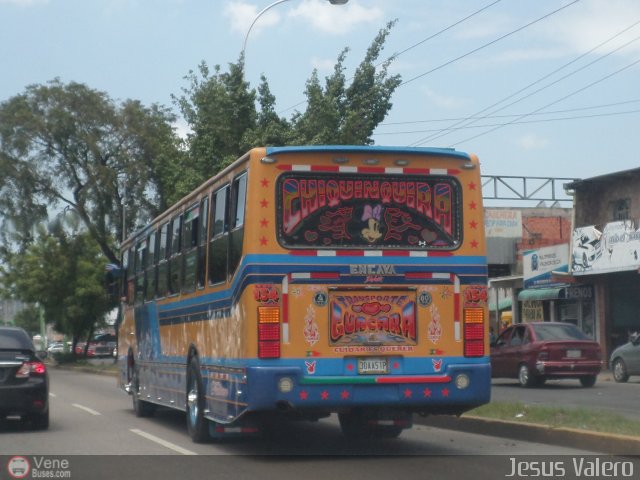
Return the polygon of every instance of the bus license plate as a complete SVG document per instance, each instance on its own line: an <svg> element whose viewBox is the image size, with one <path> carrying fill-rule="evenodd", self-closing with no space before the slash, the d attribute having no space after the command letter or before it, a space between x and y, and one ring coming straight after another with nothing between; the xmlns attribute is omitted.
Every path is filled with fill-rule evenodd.
<svg viewBox="0 0 640 480"><path fill-rule="evenodd" d="M571 358L573 359L582 357L581 356L581 350L574 349L572 350L567 350L567 358Z"/></svg>
<svg viewBox="0 0 640 480"><path fill-rule="evenodd" d="M369 357L358 359L358 372L361 374L385 374L389 372L388 360L387 358Z"/></svg>

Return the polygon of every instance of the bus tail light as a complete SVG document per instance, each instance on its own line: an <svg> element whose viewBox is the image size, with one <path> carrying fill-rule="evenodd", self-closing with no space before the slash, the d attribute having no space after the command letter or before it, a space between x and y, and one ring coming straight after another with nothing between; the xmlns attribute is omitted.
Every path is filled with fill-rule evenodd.
<svg viewBox="0 0 640 480"><path fill-rule="evenodd" d="M485 352L485 334L484 309L480 308L468 308L464 310L464 355L467 357L477 357L484 356Z"/></svg>
<svg viewBox="0 0 640 480"><path fill-rule="evenodd" d="M258 357L262 359L267 358L280 358L280 337L281 333L280 318L280 311L279 307L258 307Z"/></svg>

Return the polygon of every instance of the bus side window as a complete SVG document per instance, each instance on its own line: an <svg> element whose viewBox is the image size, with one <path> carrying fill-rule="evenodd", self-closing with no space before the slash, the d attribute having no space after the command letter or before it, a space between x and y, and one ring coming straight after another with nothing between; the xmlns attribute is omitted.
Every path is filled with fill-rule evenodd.
<svg viewBox="0 0 640 480"><path fill-rule="evenodd" d="M144 272L147 250L146 239L143 239L136 244L135 265L135 294L134 305L140 305L144 302L145 284L145 276Z"/></svg>
<svg viewBox="0 0 640 480"><path fill-rule="evenodd" d="M182 244L184 249L183 254L183 269L184 269L182 289L182 293L189 293L194 291L196 286L197 266L197 250L200 213L198 203L186 211L184 218L182 233Z"/></svg>
<svg viewBox="0 0 640 480"><path fill-rule="evenodd" d="M157 293L158 297L164 297L167 295L169 284L169 271L167 257L168 252L169 228L169 223L166 223L161 226L158 241L158 262Z"/></svg>
<svg viewBox="0 0 640 480"><path fill-rule="evenodd" d="M123 294L125 296L127 305L133 305L135 288L134 275L135 275L133 249L129 247L126 251L123 256L124 277L124 281Z"/></svg>
<svg viewBox="0 0 640 480"><path fill-rule="evenodd" d="M154 299L156 294L156 287L157 283L156 270L157 260L156 255L157 235L154 230L147 238L148 251L147 252L145 265L146 269L145 273L146 281L145 300L150 301Z"/></svg>
<svg viewBox="0 0 640 480"><path fill-rule="evenodd" d="M227 260L229 239L228 214L227 206L229 197L229 186L227 185L214 192L212 201L210 229L211 227L211 237L209 245L208 265L209 273L209 283L213 284L225 282L227 274Z"/></svg>
<svg viewBox="0 0 640 480"><path fill-rule="evenodd" d="M205 286L206 267L206 254L207 244L208 222L208 213L209 197L207 196L201 200L200 207L200 220L198 236L198 247L197 270L197 285L199 289Z"/></svg>
<svg viewBox="0 0 640 480"><path fill-rule="evenodd" d="M179 215L172 220L171 225L171 242L169 256L169 270L170 274L169 287L169 294L176 294L180 292L182 277L181 245L180 243L181 237L182 215Z"/></svg>
<svg viewBox="0 0 640 480"><path fill-rule="evenodd" d="M229 276L233 275L240 262L242 256L244 231L245 209L246 199L247 177L246 172L240 176L234 179L232 193L233 200L231 205L233 222L231 226L229 260L229 268L228 270Z"/></svg>

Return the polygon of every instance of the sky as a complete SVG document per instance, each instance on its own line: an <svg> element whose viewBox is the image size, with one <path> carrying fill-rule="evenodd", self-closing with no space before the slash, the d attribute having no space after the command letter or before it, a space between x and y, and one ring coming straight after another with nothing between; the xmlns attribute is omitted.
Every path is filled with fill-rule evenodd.
<svg viewBox="0 0 640 480"><path fill-rule="evenodd" d="M255 89L264 73L277 102L277 112L285 118L305 109L304 85L316 68L321 79L331 74L339 54L347 47L346 74L349 79L377 33L390 21L396 21L386 42L381 61L395 55L388 71L401 76L403 82L392 97L393 107L373 137L377 145L449 147L479 155L483 175L571 178L587 178L639 167L638 130L640 115L640 0L350 0L344 5L332 5L326 0L287 0L276 4L269 0L0 0L0 103L22 93L30 84L43 84L57 77L64 82L78 82L107 93L113 100L137 99L147 105L156 103L174 108L172 98L188 86L185 76L203 61L228 72L228 64L237 62L246 39L245 61L247 79Z"/></svg>

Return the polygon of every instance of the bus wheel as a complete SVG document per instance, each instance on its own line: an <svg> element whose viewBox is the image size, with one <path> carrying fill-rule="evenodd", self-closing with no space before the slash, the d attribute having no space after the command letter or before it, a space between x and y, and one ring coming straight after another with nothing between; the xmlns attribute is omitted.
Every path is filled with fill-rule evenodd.
<svg viewBox="0 0 640 480"><path fill-rule="evenodd" d="M133 364L131 382L132 390L131 388L133 408L137 417L151 417L155 413L156 407L155 405L149 402L141 400L141 394L139 376L138 369Z"/></svg>
<svg viewBox="0 0 640 480"><path fill-rule="evenodd" d="M209 439L208 423L204 416L204 399L201 374L198 359L195 357L191 359L188 367L187 378L187 426L189 434L192 440L197 443L201 443Z"/></svg>

